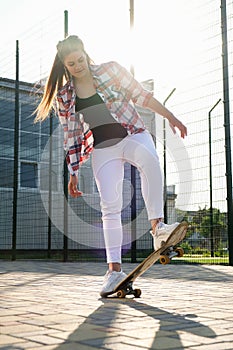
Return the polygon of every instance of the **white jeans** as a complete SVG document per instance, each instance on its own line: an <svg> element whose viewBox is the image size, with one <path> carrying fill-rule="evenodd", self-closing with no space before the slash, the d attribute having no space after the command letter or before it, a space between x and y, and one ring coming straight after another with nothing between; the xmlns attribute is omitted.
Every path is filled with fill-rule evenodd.
<svg viewBox="0 0 233 350"><path fill-rule="evenodd" d="M139 170L141 181L141 189L145 204L149 220L163 217L163 182L161 170L158 157L153 140L148 131L131 135L129 135L116 145L100 149L93 150L92 165L94 174L101 200L101 207L105 244L106 248L107 262L117 262L121 263L121 249L123 234L121 219L121 214L123 199L122 191L124 174L124 163L127 162L133 165Z"/></svg>

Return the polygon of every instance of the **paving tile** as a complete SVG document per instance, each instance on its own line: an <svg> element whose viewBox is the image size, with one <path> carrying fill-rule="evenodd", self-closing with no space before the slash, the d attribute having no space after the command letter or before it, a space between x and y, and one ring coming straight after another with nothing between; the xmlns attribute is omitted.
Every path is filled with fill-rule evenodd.
<svg viewBox="0 0 233 350"><path fill-rule="evenodd" d="M15 344L20 342L24 342L24 339L20 339L15 337L9 336L11 335L1 334L0 341L0 350L3 345L10 345Z"/></svg>
<svg viewBox="0 0 233 350"><path fill-rule="evenodd" d="M33 342L27 341L28 340L22 341L22 338L19 343L14 343L12 348L12 344L8 345L9 346L0 347L1 350L26 350L34 348L34 349L42 346L41 345L41 344Z"/></svg>
<svg viewBox="0 0 233 350"><path fill-rule="evenodd" d="M23 324L19 322L18 323L17 325L13 325L9 326L10 325L2 326L1 329L1 333L4 334L10 334L18 336L18 334L29 332L40 332L45 330L45 328L29 325Z"/></svg>
<svg viewBox="0 0 233 350"><path fill-rule="evenodd" d="M62 344L58 346L60 347L54 347L49 346L49 347L46 346L38 348L32 349L29 350L95 350L98 348L90 346L79 343L65 343L67 344Z"/></svg>
<svg viewBox="0 0 233 350"><path fill-rule="evenodd" d="M50 325L45 326L49 329L51 329L55 332L60 331L66 332L70 332L75 330L85 321L77 321L79 322L62 323Z"/></svg>
<svg viewBox="0 0 233 350"><path fill-rule="evenodd" d="M137 287L142 288L142 297L138 299L101 299L98 294L106 269L105 264L95 263L64 263L40 261L21 261L13 262L1 261L1 267L6 273L1 275L0 318L0 349L9 350L23 349L28 350L91 350L96 349L123 350L140 350L145 349L176 350L181 349L198 350L233 349L233 300L232 296L233 284L233 267L225 266L168 265L165 267L157 264L137 280ZM124 269L128 273L135 265L125 264Z"/></svg>
<svg viewBox="0 0 233 350"><path fill-rule="evenodd" d="M135 347L135 345L125 344L121 343L118 343L114 344L106 344L104 347L104 349L115 350L127 350L144 349L148 349L144 347L142 348L142 347L138 348L140 347Z"/></svg>
<svg viewBox="0 0 233 350"><path fill-rule="evenodd" d="M220 342L222 343L214 342L216 343L212 344L206 345L208 344L203 345L199 345L194 347L190 347L190 350L232 350L233 346L233 343L231 342Z"/></svg>
<svg viewBox="0 0 233 350"><path fill-rule="evenodd" d="M63 341L60 339L55 337L49 336L45 334L41 334L43 335L36 335L24 336L24 340L25 339L42 344L46 345L57 344L61 343Z"/></svg>

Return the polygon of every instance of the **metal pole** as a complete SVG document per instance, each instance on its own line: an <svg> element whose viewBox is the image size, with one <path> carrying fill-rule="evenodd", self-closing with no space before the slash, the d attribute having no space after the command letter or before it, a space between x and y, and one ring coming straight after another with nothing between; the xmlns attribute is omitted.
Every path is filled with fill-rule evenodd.
<svg viewBox="0 0 233 350"><path fill-rule="evenodd" d="M163 122L163 155L164 173L164 221L166 224L168 220L167 201L167 182L166 184L167 169L166 150L166 121L164 117ZM165 106L168 100L172 95L175 92L176 88L174 88L167 97L164 101L163 104Z"/></svg>
<svg viewBox="0 0 233 350"><path fill-rule="evenodd" d="M211 117L211 113L220 102L221 100L220 98L210 110L208 113L209 129L209 175L210 185L209 183L210 189L210 228L211 248L211 257L214 257L214 240L213 221L213 202L212 195L213 191L212 186L212 134Z"/></svg>
<svg viewBox="0 0 233 350"><path fill-rule="evenodd" d="M134 27L134 0L130 0L130 31L132 34ZM134 66L132 62L131 63L130 70L132 75L134 76Z"/></svg>
<svg viewBox="0 0 233 350"><path fill-rule="evenodd" d="M63 249L63 260L64 262L68 260L68 171L66 161L66 155L65 153L64 169L63 174L64 172L64 184L63 182L64 188L64 230ZM68 12L66 9L64 12L64 37L65 39L68 35Z"/></svg>
<svg viewBox="0 0 233 350"><path fill-rule="evenodd" d="M20 41L16 40L16 68L15 91L15 112L14 135L14 160L13 191L13 216L12 239L12 260L16 260L16 251L17 229L17 216L18 194L18 174L19 146L19 42Z"/></svg>
<svg viewBox="0 0 233 350"><path fill-rule="evenodd" d="M131 216L131 262L133 263L137 261L136 250L137 246L136 245L136 169L132 164L131 166ZM134 0L130 0L130 29L131 33L132 33L134 26ZM133 76L134 74L134 67L132 62L131 61L130 71Z"/></svg>
<svg viewBox="0 0 233 350"><path fill-rule="evenodd" d="M232 190L232 173L231 150L231 142L230 119L229 91L228 65L228 50L227 27L227 19L226 0L221 0L221 18L222 40L222 55L223 77L223 94L224 98L223 102L224 106L224 117L225 139L225 147L226 169L226 174L227 196L227 211L228 231L229 253L229 265L233 266L233 213Z"/></svg>
<svg viewBox="0 0 233 350"><path fill-rule="evenodd" d="M66 9L64 12L64 37L65 39L68 35L68 12Z"/></svg>
<svg viewBox="0 0 233 350"><path fill-rule="evenodd" d="M52 139L53 127L53 117L54 115L53 110L50 115L49 126L49 136L50 134L49 143L49 182L48 201L48 258L51 258L51 230L52 224L51 220L52 210L52 165L53 159L52 155L53 151L53 143Z"/></svg>

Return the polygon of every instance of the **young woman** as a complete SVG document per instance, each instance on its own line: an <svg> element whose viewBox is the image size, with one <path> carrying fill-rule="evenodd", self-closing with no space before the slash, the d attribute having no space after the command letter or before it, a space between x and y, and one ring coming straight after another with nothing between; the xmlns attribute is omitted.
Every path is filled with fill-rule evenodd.
<svg viewBox="0 0 233 350"><path fill-rule="evenodd" d="M167 119L174 133L179 129L182 139L187 135L187 129L174 115L141 86L128 71L116 62L109 62L98 65L94 65L84 48L82 40L77 36L70 36L57 44L57 53L49 76L46 84L42 100L37 108L35 121L43 121L48 115L55 98L57 102L59 118L64 130L64 147L67 153L67 161L70 177L68 186L69 194L73 197L78 197L82 195L78 188L78 170L81 165L92 153L92 166L101 201L101 208L108 268L100 295L107 296L125 276L121 268L122 225L121 220L123 172L125 162L132 164L140 171L142 193L152 229L151 233L154 240L154 248L158 249L162 240L166 238L178 224L167 225L162 222L163 214L163 191L162 176L158 156L152 139L135 107L136 104L155 112Z"/></svg>

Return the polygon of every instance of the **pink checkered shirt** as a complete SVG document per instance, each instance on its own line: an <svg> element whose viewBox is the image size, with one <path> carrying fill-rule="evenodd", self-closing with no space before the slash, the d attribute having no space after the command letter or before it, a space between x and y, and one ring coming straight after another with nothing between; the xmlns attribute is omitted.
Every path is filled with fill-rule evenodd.
<svg viewBox="0 0 233 350"><path fill-rule="evenodd" d="M145 127L142 119L135 108L134 104L144 107L147 107L148 102L152 94L143 88L141 84L135 80L133 76L124 68L116 62L110 62L99 65L91 65L90 69L92 73L96 90L103 100L114 119L127 129L128 134L132 134L144 131ZM89 158L93 148L93 134L85 120L85 116L81 113L75 113L75 101L76 95L73 80L66 83L57 93L58 109L58 115L64 131L64 148L67 153L66 158L69 170L71 174L76 174L81 164Z"/></svg>

